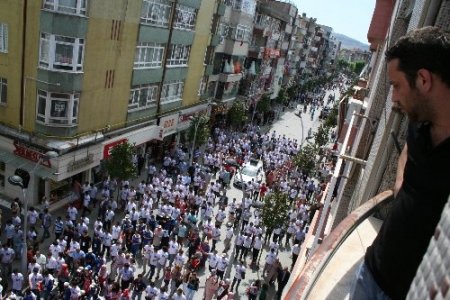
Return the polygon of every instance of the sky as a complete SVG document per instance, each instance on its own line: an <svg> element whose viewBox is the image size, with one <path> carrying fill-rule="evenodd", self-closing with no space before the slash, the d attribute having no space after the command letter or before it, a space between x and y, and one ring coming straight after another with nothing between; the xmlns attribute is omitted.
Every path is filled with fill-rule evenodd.
<svg viewBox="0 0 450 300"><path fill-rule="evenodd" d="M367 38L367 34L374 9L376 0L291 0L297 7L299 11L299 14L306 13L308 17L312 17L317 19L317 23L332 27L335 32L343 34L355 39L368 45Z"/></svg>

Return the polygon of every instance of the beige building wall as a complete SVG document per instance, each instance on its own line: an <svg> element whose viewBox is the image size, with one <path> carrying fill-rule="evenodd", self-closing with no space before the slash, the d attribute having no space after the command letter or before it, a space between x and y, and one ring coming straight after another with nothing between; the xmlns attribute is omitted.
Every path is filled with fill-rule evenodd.
<svg viewBox="0 0 450 300"><path fill-rule="evenodd" d="M210 42L211 32L211 24L213 15L217 8L216 1L209 0L207 1L203 1L198 12L194 40L191 48L191 52L188 64L188 71L184 86L183 97L183 106L191 106L198 102L199 98L198 92L200 86L200 82L203 76L205 68L204 61L204 55Z"/></svg>
<svg viewBox="0 0 450 300"><path fill-rule="evenodd" d="M112 129L124 126L126 121L132 74L142 1L118 0L97 0L90 1L89 14L89 24L86 41L86 50L84 60L84 67L83 86L80 99L79 127L79 133L101 130L110 124Z"/></svg>

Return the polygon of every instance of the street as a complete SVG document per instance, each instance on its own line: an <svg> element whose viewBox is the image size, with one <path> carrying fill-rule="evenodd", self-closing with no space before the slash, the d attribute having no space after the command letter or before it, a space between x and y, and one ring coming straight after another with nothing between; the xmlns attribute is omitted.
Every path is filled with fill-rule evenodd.
<svg viewBox="0 0 450 300"><path fill-rule="evenodd" d="M320 125L319 115L320 109L316 111L313 118L310 117L309 108L307 113L303 113L303 106L296 104L294 109L287 109L280 114L279 118L268 128L263 129L271 135L274 131L276 136L280 135L290 139L296 139L298 144L305 143L308 132L313 131ZM247 256L245 263L247 269L245 278L239 286L237 294L235 293L234 299L242 299L246 298L246 291L250 284L257 279L263 280L262 275L266 255L269 250L268 244L263 247L256 266L251 266L251 255ZM278 257L282 267L291 267L292 262L291 253L292 239L289 245L285 246L285 239L283 239L279 249L279 253ZM232 254L234 251L234 239L238 231L235 230L234 236L231 242L231 248L228 252L229 264L224 276L232 281L235 273L235 268L236 262ZM204 288L206 279L210 273L208 269L208 262L206 262L206 267L201 269L197 272L200 284L199 289L196 293L194 299L203 299ZM225 191L230 203L234 198L241 200L243 196L243 192L230 184L230 188ZM221 231L221 242L217 243L216 249L219 254L223 253L224 246L223 242L227 229L223 224L220 229ZM50 245L53 240L53 231L51 238L45 240L39 247L42 253L47 254ZM67 212L65 207L52 214L54 220L59 216L65 221ZM276 286L271 285L267 292L267 299L275 299ZM135 274L139 274L143 272L142 258L138 257L136 267ZM136 186L147 177L145 173L139 178L133 180L130 184ZM97 216L97 208L93 210L88 216L92 224ZM123 212L118 212L115 217L115 221L121 221L125 216ZM12 266L19 268L21 262L17 259ZM155 282L155 287L161 287L162 280L160 279ZM89 225L89 235L93 236L93 228ZM214 217L218 210L218 204L214 208ZM332 92L338 97L339 96L337 90ZM324 99L328 99L329 92L327 92ZM4 213L4 221L9 217ZM187 254L187 246L182 248ZM42 233L42 229L39 229L39 238ZM3 286L5 286L5 277L3 281ZM111 261L106 264L110 267Z"/></svg>

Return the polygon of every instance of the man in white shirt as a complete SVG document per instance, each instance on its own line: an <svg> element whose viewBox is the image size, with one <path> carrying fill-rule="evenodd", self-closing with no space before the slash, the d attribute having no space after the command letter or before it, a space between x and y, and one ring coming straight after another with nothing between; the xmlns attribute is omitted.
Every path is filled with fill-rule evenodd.
<svg viewBox="0 0 450 300"><path fill-rule="evenodd" d="M218 263L220 259L221 258L217 255L217 251L214 250L213 252L208 254L209 266L209 271L212 272L212 270L217 268Z"/></svg>
<svg viewBox="0 0 450 300"><path fill-rule="evenodd" d="M222 254L222 255L219 260L217 266L217 274L222 280L229 262L229 260L226 256L226 254Z"/></svg>
<svg viewBox="0 0 450 300"><path fill-rule="evenodd" d="M260 251L261 250L263 245L263 241L260 235L258 235L254 238L253 245L252 262L252 264L256 264Z"/></svg>
<svg viewBox="0 0 450 300"><path fill-rule="evenodd" d="M119 276L121 280L121 288L122 290L127 289L134 278L134 268L130 266L130 265L127 261L124 265L124 266L120 271Z"/></svg>
<svg viewBox="0 0 450 300"><path fill-rule="evenodd" d="M265 265L263 271L263 277L265 277L265 273L272 265L275 261L277 257L277 255L274 248L272 248L269 250L271 251L266 254Z"/></svg>
<svg viewBox="0 0 450 300"><path fill-rule="evenodd" d="M24 277L22 273L18 272L17 268L12 271L11 277L12 283L12 292L16 293L15 294L20 296L22 293L23 285L24 281Z"/></svg>
<svg viewBox="0 0 450 300"><path fill-rule="evenodd" d="M29 275L28 277L28 281L29 287L33 293L37 296L37 299L40 299L40 289L39 287L40 285L43 281L43 277L39 272L39 268L37 267L35 267Z"/></svg>
<svg viewBox="0 0 450 300"><path fill-rule="evenodd" d="M231 292L233 289L235 284L237 283L236 288L236 293L238 290L238 288L242 279L246 279L245 278L246 269L244 261L241 260L236 266L235 269L235 274L232 283L231 288Z"/></svg>
<svg viewBox="0 0 450 300"><path fill-rule="evenodd" d="M299 255L300 251L300 245L298 244L294 244L291 251L292 255L292 263L291 268L293 268Z"/></svg>
<svg viewBox="0 0 450 300"><path fill-rule="evenodd" d="M149 285L146 287L145 292L146 294L145 299L148 300L155 300L158 295L159 295L160 291L156 286L155 288L155 283L152 281L150 281Z"/></svg>
<svg viewBox="0 0 450 300"><path fill-rule="evenodd" d="M175 258L180 246L177 242L174 236L169 242L168 252L169 262L170 267L172 267L172 264Z"/></svg>

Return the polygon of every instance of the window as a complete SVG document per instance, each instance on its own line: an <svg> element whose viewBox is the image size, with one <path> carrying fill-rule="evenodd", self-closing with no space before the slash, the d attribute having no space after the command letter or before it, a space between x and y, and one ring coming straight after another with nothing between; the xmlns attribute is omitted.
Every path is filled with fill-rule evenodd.
<svg viewBox="0 0 450 300"><path fill-rule="evenodd" d="M196 17L197 13L196 9L187 6L181 5L177 5L176 14L174 22L174 27L180 29L194 30L195 29Z"/></svg>
<svg viewBox="0 0 450 300"><path fill-rule="evenodd" d="M181 100L184 86L184 82L182 81L170 81L172 82L165 83L162 88L161 95L161 100L160 98L161 104L163 104L173 102Z"/></svg>
<svg viewBox="0 0 450 300"><path fill-rule="evenodd" d="M77 124L78 109L79 97L78 93L71 94L67 94L38 90L37 117L37 121L45 124L49 124L57 126L73 126Z"/></svg>
<svg viewBox="0 0 450 300"><path fill-rule="evenodd" d="M168 54L167 65L172 66L186 66L188 62L189 58L190 51L191 45L172 44L170 47Z"/></svg>
<svg viewBox="0 0 450 300"><path fill-rule="evenodd" d="M208 78L207 76L203 76L200 80L199 88L198 92L198 96L199 96L203 95L206 91L208 82Z"/></svg>
<svg viewBox="0 0 450 300"><path fill-rule="evenodd" d="M8 51L8 25L5 23L0 23L0 53L7 53Z"/></svg>
<svg viewBox="0 0 450 300"><path fill-rule="evenodd" d="M168 27L171 9L171 2L168 0L144 0L143 2L141 14L141 20L143 23L155 25L157 26Z"/></svg>
<svg viewBox="0 0 450 300"><path fill-rule="evenodd" d="M219 25L217 34L221 37L220 43L222 44L224 40L228 35L230 30L229 31L230 27L226 24L224 23L220 23Z"/></svg>
<svg viewBox="0 0 450 300"><path fill-rule="evenodd" d="M82 15L86 15L87 0L45 0L44 4L44 8L47 9L58 12L65 13Z"/></svg>
<svg viewBox="0 0 450 300"><path fill-rule="evenodd" d="M233 4L233 8L237 10L239 10L243 12L253 16L255 14L256 6L256 1L254 0L234 0Z"/></svg>
<svg viewBox="0 0 450 300"><path fill-rule="evenodd" d="M84 49L84 40L82 39L49 34L47 33L42 33L41 36L40 44L39 65L44 68L56 70L74 71L82 71L83 67Z"/></svg>
<svg viewBox="0 0 450 300"><path fill-rule="evenodd" d="M151 43L147 42L143 42L139 43L136 49L135 59L134 66L135 69L143 68L158 68L162 66L162 62L164 50L164 44Z"/></svg>
<svg viewBox="0 0 450 300"><path fill-rule="evenodd" d="M250 36L250 28L246 26L242 25L237 25L235 33L234 39L240 41L248 41Z"/></svg>
<svg viewBox="0 0 450 300"><path fill-rule="evenodd" d="M130 92L130 96L128 108L129 111L143 109L155 106L157 97L158 85L139 85L133 87Z"/></svg>
<svg viewBox="0 0 450 300"><path fill-rule="evenodd" d="M0 104L7 104L7 79L5 78L0 77Z"/></svg>

